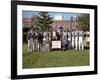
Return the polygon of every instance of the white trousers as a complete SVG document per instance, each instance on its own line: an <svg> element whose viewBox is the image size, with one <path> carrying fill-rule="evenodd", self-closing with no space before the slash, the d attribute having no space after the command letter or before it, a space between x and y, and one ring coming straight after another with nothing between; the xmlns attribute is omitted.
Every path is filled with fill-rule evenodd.
<svg viewBox="0 0 100 80"><path fill-rule="evenodd" d="M84 49L83 42L83 37L81 36L79 36L79 50L83 49L82 50Z"/></svg>
<svg viewBox="0 0 100 80"><path fill-rule="evenodd" d="M74 36L72 36L72 48L74 48Z"/></svg>
<svg viewBox="0 0 100 80"><path fill-rule="evenodd" d="M78 36L76 36L75 39L75 48L77 51L78 47Z"/></svg>
<svg viewBox="0 0 100 80"><path fill-rule="evenodd" d="M32 52L33 48L33 39L32 38L28 40L28 51L31 52Z"/></svg>

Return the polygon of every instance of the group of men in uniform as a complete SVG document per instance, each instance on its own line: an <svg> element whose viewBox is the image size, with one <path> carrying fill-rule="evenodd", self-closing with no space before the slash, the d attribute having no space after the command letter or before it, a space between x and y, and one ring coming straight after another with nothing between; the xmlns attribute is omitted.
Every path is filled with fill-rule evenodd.
<svg viewBox="0 0 100 80"><path fill-rule="evenodd" d="M71 33L72 39L72 49L76 48L74 49L78 50L76 49L83 50L84 48L83 43L83 39L84 35L82 30L81 30L75 29L77 30L73 30Z"/></svg>
<svg viewBox="0 0 100 80"><path fill-rule="evenodd" d="M79 50L77 49L82 50L84 49L83 44L83 40L84 34L82 30L80 29L66 30L61 27L60 26L59 30L55 31L53 29L52 35L53 33L53 40L60 40L61 42L61 46L63 47L61 47L63 50L68 49L74 49Z"/></svg>
<svg viewBox="0 0 100 80"><path fill-rule="evenodd" d="M41 50L41 49L43 45L43 36L42 32L38 32L36 31L32 28L31 28L28 33L27 35L28 47L28 51L30 52L34 51Z"/></svg>
<svg viewBox="0 0 100 80"><path fill-rule="evenodd" d="M31 28L28 33L27 35L28 47L28 51L30 52L39 50L40 51L41 50L50 51L50 42L53 40L60 40L61 42L61 46L63 47L61 47L63 50L68 49L72 48L70 49L83 50L84 49L83 42L83 37L84 35L82 30L77 30L79 29L69 31L67 30L63 30L63 28L62 28L58 31L53 30L51 33L47 32L38 32ZM53 36L50 36L51 35Z"/></svg>
<svg viewBox="0 0 100 80"><path fill-rule="evenodd" d="M50 37L50 33L48 32L44 32L36 30L33 28L31 28L28 33L27 36L28 46L28 50L29 52L36 51L49 51L50 49L50 42L51 38Z"/></svg>

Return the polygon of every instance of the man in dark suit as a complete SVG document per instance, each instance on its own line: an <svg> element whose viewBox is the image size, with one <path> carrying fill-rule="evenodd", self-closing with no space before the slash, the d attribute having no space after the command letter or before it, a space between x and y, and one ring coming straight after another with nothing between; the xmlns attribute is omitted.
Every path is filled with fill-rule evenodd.
<svg viewBox="0 0 100 80"><path fill-rule="evenodd" d="M43 44L43 34L44 33L40 32L38 34L38 41L39 47L39 51L42 50Z"/></svg>

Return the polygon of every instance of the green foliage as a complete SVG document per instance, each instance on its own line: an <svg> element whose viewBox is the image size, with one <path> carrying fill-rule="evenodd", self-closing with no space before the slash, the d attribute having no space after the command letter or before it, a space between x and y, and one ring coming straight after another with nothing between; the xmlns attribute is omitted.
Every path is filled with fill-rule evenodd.
<svg viewBox="0 0 100 80"><path fill-rule="evenodd" d="M48 12L40 12L38 17L36 18L38 19L37 26L38 26L40 30L45 31L47 31L49 29L50 25L51 23L52 25L53 20L52 22L52 18L48 15Z"/></svg>
<svg viewBox="0 0 100 80"><path fill-rule="evenodd" d="M80 22L79 26L77 27L80 28L84 31L89 31L89 14L83 14L79 16L78 17L78 18Z"/></svg>

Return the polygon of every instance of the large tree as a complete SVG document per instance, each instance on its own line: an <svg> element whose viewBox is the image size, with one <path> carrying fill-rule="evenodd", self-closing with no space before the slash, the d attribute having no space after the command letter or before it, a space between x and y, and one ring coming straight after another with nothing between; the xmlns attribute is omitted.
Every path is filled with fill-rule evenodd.
<svg viewBox="0 0 100 80"><path fill-rule="evenodd" d="M48 13L49 12L40 12L38 17L36 18L38 19L37 26L38 26L40 30L45 31L47 31L50 27L50 23L51 25L53 21L52 20L52 19Z"/></svg>
<svg viewBox="0 0 100 80"><path fill-rule="evenodd" d="M84 31L89 31L89 14L80 14L82 15L78 16L79 24L78 28L82 29Z"/></svg>

